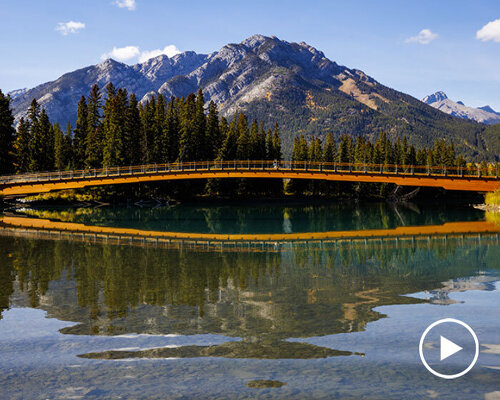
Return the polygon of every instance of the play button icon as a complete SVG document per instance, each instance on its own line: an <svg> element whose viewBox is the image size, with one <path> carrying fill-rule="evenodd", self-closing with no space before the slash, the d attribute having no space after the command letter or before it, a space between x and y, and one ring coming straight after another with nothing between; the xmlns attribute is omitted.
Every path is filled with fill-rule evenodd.
<svg viewBox="0 0 500 400"><path fill-rule="evenodd" d="M440 336L440 362L460 351L464 349L448 339L442 336Z"/></svg>
<svg viewBox="0 0 500 400"><path fill-rule="evenodd" d="M475 333L470 326L459 320L447 318L435 322L426 328L420 339L419 350L420 357L423 364L427 370L436 376L446 379L454 379L463 376L472 369L476 362L479 354L479 343Z"/></svg>

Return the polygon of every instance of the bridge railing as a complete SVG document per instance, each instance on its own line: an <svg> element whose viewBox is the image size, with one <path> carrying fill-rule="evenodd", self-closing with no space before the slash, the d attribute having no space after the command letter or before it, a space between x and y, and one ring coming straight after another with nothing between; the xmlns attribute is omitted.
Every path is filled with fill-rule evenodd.
<svg viewBox="0 0 500 400"><path fill-rule="evenodd" d="M207 161L183 162L100 168L94 168L66 171L41 172L4 176L0 176L0 184L7 184L60 181L90 179L101 179L109 177L161 174L173 174L199 172L234 171L250 170L255 171L273 171L280 170L316 173L361 174L381 175L422 176L430 176L438 178L450 177L467 179L480 178L498 179L498 166L485 166L471 165L464 167L385 164L327 162L254 160L235 160L231 161Z"/></svg>

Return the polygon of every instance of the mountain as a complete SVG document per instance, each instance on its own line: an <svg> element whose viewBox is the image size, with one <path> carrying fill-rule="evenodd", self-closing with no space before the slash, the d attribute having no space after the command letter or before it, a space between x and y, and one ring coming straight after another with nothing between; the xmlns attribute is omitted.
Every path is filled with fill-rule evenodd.
<svg viewBox="0 0 500 400"><path fill-rule="evenodd" d="M63 124L75 121L76 105L81 95L87 95L95 82L102 88L109 82L133 92L144 101L153 95L160 93L166 96L184 96L201 88L207 101L217 102L221 114L230 117L239 109L252 118L262 120L269 127L279 122L285 155L290 155L293 138L298 134L324 136L331 131L337 138L343 133L363 135L373 141L383 129L391 139L406 135L412 145L432 145L436 139L444 138L454 141L458 150L470 156L493 158L496 154L482 135L484 125L445 114L408 95L386 87L360 70L348 68L328 59L324 53L305 43L290 43L274 37L255 35L239 43L227 45L209 55L199 55L193 52L186 52L173 57L159 56L143 63L130 66L110 59L98 64L65 74L55 81L43 84L13 97L12 103L17 121L24 115L33 97L38 99L53 121Z"/></svg>
<svg viewBox="0 0 500 400"><path fill-rule="evenodd" d="M58 122L64 126L69 120L72 124L76 119L76 107L81 95L87 95L94 84L98 84L102 88L111 82L117 87L125 87L129 92L133 92L140 98L148 92L158 90L164 82L175 76L189 73L205 63L210 56L191 52L186 52L170 58L164 55L153 58L143 63L130 66L116 61L112 59L108 59L99 64L80 69L66 74L54 81L42 84L30 90L26 89L10 92L12 99L12 106L14 110L16 123L24 116L33 98L37 98L42 107L46 109L49 116L53 122Z"/></svg>
<svg viewBox="0 0 500 400"><path fill-rule="evenodd" d="M493 124L500 123L500 113L495 112L490 106L475 108L465 106L462 101L455 102L449 99L445 93L440 91L425 97L421 100L427 104L448 114L461 118L468 119L487 124Z"/></svg>
<svg viewBox="0 0 500 400"><path fill-rule="evenodd" d="M494 110L488 105L482 107L478 107L478 109L485 111L489 113L492 113L497 115L500 116L500 113L495 111L496 110Z"/></svg>

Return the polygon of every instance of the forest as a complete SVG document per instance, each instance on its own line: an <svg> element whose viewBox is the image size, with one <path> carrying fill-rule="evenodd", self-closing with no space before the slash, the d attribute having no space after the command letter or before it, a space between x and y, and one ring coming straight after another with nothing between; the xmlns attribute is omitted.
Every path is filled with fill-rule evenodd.
<svg viewBox="0 0 500 400"><path fill-rule="evenodd" d="M80 98L77 109L77 119L74 127L69 124L64 128L51 122L45 109L34 98L26 114L15 127L9 97L0 92L0 174L7 174L57 170L67 170L160 163L217 160L282 160L282 152L279 128L277 124L272 129L257 120L250 121L245 114L237 111L231 118L220 117L215 102L206 104L201 90L186 97L166 99L163 95L151 96L145 103L139 103L135 95L110 83L102 91L97 85L93 86L89 94ZM462 156L456 153L454 143L441 139L437 140L432 148L409 146L406 136L391 143L385 132L381 132L374 143L362 136L341 135L337 142L333 133L327 134L323 144L319 137L312 135L307 138L302 135L295 138L292 155L293 161L311 161L463 167L471 164ZM111 189L114 194L135 195L153 194L182 197L198 195L225 196L253 194L257 195L308 194L326 194L360 192L360 188L370 188L361 192L382 195L388 185L374 184L345 184L309 182L284 182L278 179L271 181L237 179L213 180L187 182L148 184L121 190ZM482 169L488 169L485 163Z"/></svg>

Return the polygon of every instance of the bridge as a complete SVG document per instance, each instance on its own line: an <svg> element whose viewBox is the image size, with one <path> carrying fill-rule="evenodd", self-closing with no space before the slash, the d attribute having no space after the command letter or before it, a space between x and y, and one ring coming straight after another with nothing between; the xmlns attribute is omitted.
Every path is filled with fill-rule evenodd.
<svg viewBox="0 0 500 400"><path fill-rule="evenodd" d="M347 244L352 247L383 243L385 247L390 243L397 246L414 245L419 243L428 244L430 240L458 241L469 240L491 240L499 244L500 226L488 221L449 222L439 225L403 226L387 229L372 229L337 231L257 234L249 233L228 234L218 233L173 232L102 226L87 225L80 223L57 221L14 214L0 217L0 235L42 239L67 240L91 243L98 243L182 249L191 249L211 251L243 251L247 252L280 250L301 246L325 248L338 245Z"/></svg>
<svg viewBox="0 0 500 400"><path fill-rule="evenodd" d="M0 196L20 196L37 194L57 190L84 188L96 186L193 179L257 178L262 179L270 178L277 179L305 179L344 182L390 183L403 186L424 187L440 187L448 190L490 192L500 188L500 181L497 170L482 170L478 167L469 168L371 164L361 163L337 163L315 162L238 160L240 161L208 161L160 164L67 171L46 172L0 176Z"/></svg>

